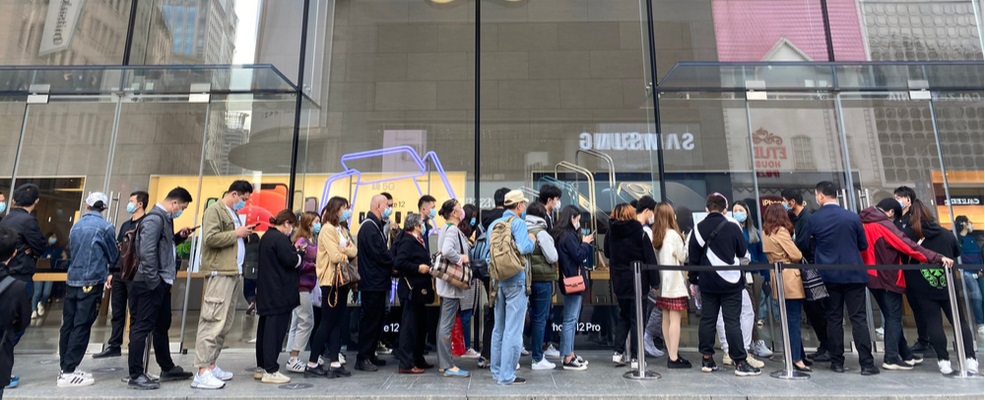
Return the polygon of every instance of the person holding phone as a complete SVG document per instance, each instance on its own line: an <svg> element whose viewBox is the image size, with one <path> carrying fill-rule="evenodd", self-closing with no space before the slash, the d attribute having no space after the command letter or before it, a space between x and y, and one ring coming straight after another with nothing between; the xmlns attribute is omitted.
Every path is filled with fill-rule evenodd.
<svg viewBox="0 0 985 400"><path fill-rule="evenodd" d="M290 236L298 222L296 215L290 210L285 209L269 220L272 228L264 234L260 241L260 255L258 268L257 307L259 322L257 331L256 354L258 369L255 374L254 379L259 375L261 383L282 384L290 382L290 378L279 372L278 357L294 311L301 303L300 297L292 294L298 292L300 275L299 270L302 265L307 245L300 241L292 244Z"/></svg>
<svg viewBox="0 0 985 400"><path fill-rule="evenodd" d="M562 357L562 369L567 370L582 371L587 369L587 362L574 353L574 337L584 295L583 291L568 293L564 282L566 278L581 277L583 281L587 283L589 278L583 262L592 255L592 247L593 235L580 236L579 231L581 227L581 214L577 207L569 205L562 209L551 233L555 241L558 254L558 269L560 274L559 285L562 289L564 297L564 314L560 345L560 353Z"/></svg>
<svg viewBox="0 0 985 400"><path fill-rule="evenodd" d="M305 369L305 362L299 359L300 352L305 349L309 342L309 338L314 327L312 291L317 284L317 279L315 267L318 247L317 236L322 226L319 215L314 212L306 212L301 215L299 224L292 237L295 245L304 252L299 278L299 295L300 305L294 309L290 327L287 345L290 352L290 358L287 364L288 372L303 373Z"/></svg>

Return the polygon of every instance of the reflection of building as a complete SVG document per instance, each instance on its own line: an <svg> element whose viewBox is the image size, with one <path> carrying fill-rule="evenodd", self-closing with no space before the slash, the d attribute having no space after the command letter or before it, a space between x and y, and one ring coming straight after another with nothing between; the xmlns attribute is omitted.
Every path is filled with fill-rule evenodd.
<svg viewBox="0 0 985 400"><path fill-rule="evenodd" d="M230 154L231 150L248 142L250 131L246 124L249 117L249 113L233 112L228 112L225 116L225 126L219 141L214 141L214 149L219 152L212 157L207 157L210 161L214 170L210 172L220 175L235 175L244 173L244 169L231 163L227 155ZM210 137L214 136L210 131Z"/></svg>
<svg viewBox="0 0 985 400"><path fill-rule="evenodd" d="M185 58L188 64L232 64L232 59L238 18L235 13L235 2L231 0L161 0L160 10L172 33L173 49L178 60Z"/></svg>

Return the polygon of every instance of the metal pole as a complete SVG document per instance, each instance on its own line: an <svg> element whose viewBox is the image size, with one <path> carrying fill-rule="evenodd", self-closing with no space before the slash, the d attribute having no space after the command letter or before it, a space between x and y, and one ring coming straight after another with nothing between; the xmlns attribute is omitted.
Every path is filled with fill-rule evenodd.
<svg viewBox="0 0 985 400"><path fill-rule="evenodd" d="M643 341L644 330L643 321L643 308L642 304L643 300L641 273L642 263L636 260L633 264L634 271L635 295L635 303L637 342L638 347L637 352L638 368L625 373L624 378L636 380L651 380L658 379L662 376L655 372L646 370L645 359L645 353Z"/></svg>
<svg viewBox="0 0 985 400"><path fill-rule="evenodd" d="M302 17L298 71L297 82L297 90L295 94L295 109L293 121L291 148L291 158L287 207L293 210L297 182L296 178L298 170L298 158L301 115L303 108L304 95L306 54L308 31L310 0L305 0L302 9ZM306 134L310 135L310 129Z"/></svg>
<svg viewBox="0 0 985 400"><path fill-rule="evenodd" d="M788 327L787 308L785 302L785 296L782 276L783 264L778 262L774 264L774 271L775 275L772 279L776 286L776 297L779 304L784 353L784 369L773 372L769 375L775 378L787 380L805 380L810 378L809 374L794 370L792 358L791 337Z"/></svg>
<svg viewBox="0 0 985 400"><path fill-rule="evenodd" d="M181 324L179 340L179 352L185 352L184 343L185 333L187 322L188 304L190 296L190 288L192 273L193 257L201 257L201 251L200 246L193 246L191 255L189 258L189 264L186 268L186 282L183 305L182 304ZM202 150L200 161L199 183L197 192L197 196L201 199L205 160L207 152L209 127L211 112L211 100L206 104L206 108L203 125L204 125L203 131ZM198 220L198 213L196 210L195 220ZM196 243L202 243L199 239Z"/></svg>
<svg viewBox="0 0 985 400"><path fill-rule="evenodd" d="M756 204L753 207L759 208L762 203L758 178L758 173L754 157L755 151L753 136L751 114L750 101L747 97L744 102L747 121L748 147L750 152L750 160L752 172L752 176L755 199ZM775 327L773 319L770 317L769 324L770 336L771 344L770 349L776 349L775 338ZM756 211L756 220L759 227L763 227L762 220L762 212ZM759 304L752 304L753 310L757 309ZM772 307L767 300L768 309L772 311ZM752 222L747 219L747 224L752 225ZM756 226L750 226L749 229L752 230ZM748 207L743 201L743 206ZM752 302L752 296L750 296L750 302ZM762 297L761 292L758 297ZM750 209L749 212L754 211Z"/></svg>
<svg viewBox="0 0 985 400"><path fill-rule="evenodd" d="M953 271L952 267L944 266L952 317L952 325L954 332L955 343L959 367L959 375L951 375L960 378L966 378L977 375L969 374L965 361L965 351L963 337L961 314L958 305L954 288L954 284Z"/></svg>

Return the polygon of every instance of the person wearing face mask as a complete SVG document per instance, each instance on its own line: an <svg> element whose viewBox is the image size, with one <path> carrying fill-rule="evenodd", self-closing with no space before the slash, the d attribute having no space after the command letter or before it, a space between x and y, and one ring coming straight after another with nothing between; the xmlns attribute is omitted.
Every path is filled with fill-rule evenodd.
<svg viewBox="0 0 985 400"><path fill-rule="evenodd" d="M761 232L758 228L758 221L754 212L755 201L749 199L736 201L732 208L732 216L739 224L742 229L743 235L747 242L751 263L766 263L767 259L763 251ZM779 315L778 305L772 298L769 286L763 284L768 282L768 270L762 270L752 274L753 281L746 283L751 285L749 292L750 299L749 308L746 314L756 321L756 325L761 326L765 324L765 318L769 316L767 305L772 306L774 319ZM759 337L759 331L752 326L744 327L748 332L750 340L746 345L750 354L766 358L770 357L773 353ZM748 356L747 360L751 365L761 368L758 361ZM721 338L724 332L719 331ZM758 321L755 315L759 316Z"/></svg>
<svg viewBox="0 0 985 400"><path fill-rule="evenodd" d="M93 355L94 359L122 356L121 350L123 343L123 337L126 325L127 303L130 283L121 279L120 264L111 264L106 287L110 292L110 298L112 314L111 319L111 334L107 344L102 351ZM144 191L134 191L130 196L125 210L131 215L120 227L116 239L117 246L123 241L127 232L135 229L144 218L149 200L149 194Z"/></svg>
<svg viewBox="0 0 985 400"><path fill-rule="evenodd" d="M961 259L963 264L976 264L981 265L983 260L983 250L976 240L973 236L974 228L972 223L966 215L959 215L955 220L954 226L958 232L961 252L960 253ZM962 270L963 282L968 289L969 296L972 301L972 306L974 313L975 320L979 334L985 333L985 313L983 313L983 294L985 290L982 270Z"/></svg>
<svg viewBox="0 0 985 400"><path fill-rule="evenodd" d="M402 305L401 328L399 334L398 347L395 352L399 365L398 374L423 374L428 364L424 357L426 343L425 306L434 302L435 293L432 279L429 273L431 260L424 246L423 233L423 220L421 215L412 213L407 215L404 221L404 230L398 236L391 250L394 256L394 265L398 272L398 295Z"/></svg>
<svg viewBox="0 0 985 400"><path fill-rule="evenodd" d="M648 299L644 308L645 324L644 339L643 341L646 354L655 357L662 357L665 353L662 349L666 347L662 330L662 320L663 316L661 311L655 304L657 298L658 288L652 288L648 295ZM637 215L637 219L643 227L644 232L648 235L648 240L652 242L653 238L653 231L652 227L655 221L655 209L658 203L650 196L644 196L630 203L635 208Z"/></svg>
<svg viewBox="0 0 985 400"><path fill-rule="evenodd" d="M460 302L464 298L466 289L456 286L444 280L438 279L435 283L435 290L441 299L441 308L439 326L437 333L438 340L439 370L445 377L469 377L470 373L454 365L453 356L451 352L451 335L461 306ZM438 243L442 256L448 263L462 265L469 262L468 251L469 247L468 239L456 225L463 220L465 213L460 203L455 199L451 199L444 202L439 213L446 222L444 227L439 235Z"/></svg>
<svg viewBox="0 0 985 400"><path fill-rule="evenodd" d="M202 261L200 269L205 278L203 290L203 301L196 338L196 366L198 370L191 387L201 389L221 389L233 377L233 373L222 370L216 363L227 334L232 328L235 316L235 294L242 282L239 277L242 273L246 254L246 244L244 239L249 236L257 225L245 225L236 213L244 207L254 191L253 184L243 180L237 180L231 184L226 195L204 211L202 224L203 236Z"/></svg>
<svg viewBox="0 0 985 400"><path fill-rule="evenodd" d="M260 375L262 383L281 384L289 383L291 379L279 372L278 357L291 320L293 310L301 304L300 297L293 294L299 292L300 269L307 251L307 243L302 241L292 243L291 236L298 221L296 216L291 210L283 210L269 220L272 229L268 229L260 241L260 257L258 266L257 309L259 320L257 332L256 353L257 366L264 371Z"/></svg>
<svg viewBox="0 0 985 400"><path fill-rule="evenodd" d="M534 252L528 257L532 279L529 301L531 306L530 312L532 361L531 368L535 370L551 370L556 368L555 364L547 360L545 356L544 345L552 304L554 283L557 278L557 250L553 238L548 230L546 221L548 213L545 206L540 203L533 203L527 210L525 219L528 227L528 232L536 236Z"/></svg>
<svg viewBox="0 0 985 400"><path fill-rule="evenodd" d="M547 214L546 220L548 232L553 229L554 223L554 216L561 210L561 202L562 192L560 188L551 184L543 184L540 188L538 196L538 201L545 206Z"/></svg>
<svg viewBox="0 0 985 400"><path fill-rule="evenodd" d="M8 338L25 329L30 323L30 307L25 285L18 285L8 273L7 265L17 252L18 233L9 227L0 226L0 288L6 287L0 290L0 304L4 305L0 310L0 336ZM12 383L12 377L11 373L14 362L14 351L15 343L11 340L1 340L0 345L0 398L2 398L6 387Z"/></svg>
<svg viewBox="0 0 985 400"><path fill-rule="evenodd" d="M806 233L809 225L809 220L812 210L806 207L804 196L801 190L789 187L781 192L784 208L794 226L793 239L803 258L808 263L813 263L814 244ZM806 358L818 362L830 362L830 356L827 350L828 345L826 316L827 310L827 297L817 300L805 300L803 304L804 312L818 340L818 345L815 353L808 354Z"/></svg>
<svg viewBox="0 0 985 400"><path fill-rule="evenodd" d="M433 196L425 195L418 200L418 208L420 213L424 218L425 229L424 234L425 245L428 250L429 254L431 254L429 239L434 229L433 222L437 215L436 200ZM387 218L389 215L389 210L387 214Z"/></svg>
<svg viewBox="0 0 985 400"><path fill-rule="evenodd" d="M193 374L175 365L171 357L168 330L171 324L171 290L176 277L177 263L175 246L187 239L193 229L183 228L175 234L173 220L182 214L192 201L192 197L186 189L177 187L168 193L165 199L152 208L137 229L139 265L129 291L130 326L128 364L129 388L143 390L158 389L161 382L190 379ZM146 375L143 362L143 356L148 335L153 332L153 345L156 361L161 368L160 381L155 381Z"/></svg>
<svg viewBox="0 0 985 400"><path fill-rule="evenodd" d="M479 305L477 300L482 292L479 277L473 272L473 282L471 282L470 287L465 293L465 297L461 301L461 307L459 313L463 329L463 337L466 350L461 357L467 359L477 359L482 355L473 348L472 338L473 330L471 323L474 311ZM463 208L465 215L458 225L459 230L468 238L470 239L470 243L474 243L475 238L473 237L477 231L477 216L478 208L472 204L465 204ZM470 260L473 252L469 250Z"/></svg>
<svg viewBox="0 0 985 400"><path fill-rule="evenodd" d="M581 277L583 282L587 284L589 278L583 262L592 255L592 243L594 235L581 235L581 212L577 207L569 205L560 210L558 221L551 233L556 245L558 256L559 284L564 296L564 313L559 352L564 370L583 371L587 369L588 363L574 353L574 341L577 324L581 311L581 306L585 291L577 291L569 290L564 283L565 278Z"/></svg>
<svg viewBox="0 0 985 400"><path fill-rule="evenodd" d="M4 192L0 191L0 221L2 221L3 215L5 213L7 206L6 202L6 198Z"/></svg>
<svg viewBox="0 0 985 400"><path fill-rule="evenodd" d="M388 210L384 219L385 226L384 231L386 236L388 248L392 248L397 236L401 231L399 224L391 219L394 205L394 198L390 193L386 192L380 193L387 198L387 208Z"/></svg>
<svg viewBox="0 0 985 400"><path fill-rule="evenodd" d="M357 237L358 259L358 268L360 276L359 289L362 313L359 326L357 362L355 368L369 372L376 372L379 366L384 366L387 362L378 358L376 353L382 332L389 291L391 287L391 278L394 264L392 255L387 248L382 215L389 210L385 196L380 194L372 197L370 211L360 226Z"/></svg>
<svg viewBox="0 0 985 400"><path fill-rule="evenodd" d="M299 359L300 352L307 347L314 325L312 291L317 284L316 263L318 246L317 237L321 230L321 224L319 214L312 212L306 212L301 215L298 225L292 236L292 240L297 247L305 249L303 256L303 262L299 272L299 305L293 310L288 337L287 347L290 352L290 357L286 366L289 372L303 373L305 369L305 363Z"/></svg>
<svg viewBox="0 0 985 400"><path fill-rule="evenodd" d="M902 209L901 213L895 216L894 223L911 241L918 241L922 238L918 233L920 222L919 218L913 215L913 204L919 201L913 188L906 186L900 186L894 190L894 199ZM906 292L907 301L913 311L915 324L917 329L917 340L911 348L911 352L928 357L935 357L934 348L931 343L926 322L924 318L925 313L917 308L921 305L916 300L916 295L909 287ZM908 264L915 263L910 257L903 255L902 262Z"/></svg>

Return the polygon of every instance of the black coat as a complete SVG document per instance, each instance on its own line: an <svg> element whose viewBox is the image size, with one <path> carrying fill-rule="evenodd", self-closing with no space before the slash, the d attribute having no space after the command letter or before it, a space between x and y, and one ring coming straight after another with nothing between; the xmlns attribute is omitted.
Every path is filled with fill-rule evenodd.
<svg viewBox="0 0 985 400"><path fill-rule="evenodd" d="M40 257L46 246L46 241L35 216L31 215L24 208L12 208L0 222L0 226L5 226L13 229L18 232L17 254L8 264L8 271L11 276L23 280L31 278L35 272L37 259Z"/></svg>
<svg viewBox="0 0 985 400"><path fill-rule="evenodd" d="M950 297L946 289L945 269L940 268L918 270L903 270L907 286L907 291L915 295L936 300L945 300ZM924 240L921 244L922 247L940 254L941 256L956 259L960 256L960 245L952 232L941 227L934 221L922 221L922 227L924 235Z"/></svg>
<svg viewBox="0 0 985 400"><path fill-rule="evenodd" d="M637 220L623 221L612 220L604 242L604 255L609 258L611 283L615 296L620 299L632 299L636 297L633 261L639 261L644 264L657 265L656 255L648 236L644 231L641 224ZM659 287L659 278L658 271L644 271L641 275L642 293L645 297L651 287Z"/></svg>
<svg viewBox="0 0 985 400"><path fill-rule="evenodd" d="M262 316L276 315L289 313L300 304L299 291L299 269L302 259L300 252L296 250L289 237L277 230L272 228L265 233L259 242L259 262L257 272L257 313Z"/></svg>
<svg viewBox="0 0 985 400"><path fill-rule="evenodd" d="M360 225L357 237L357 250L358 270L361 280L358 285L360 291L375 292L385 292L390 290L392 273L394 265L393 257L388 249L385 237L383 233L384 225L375 214L369 213L366 218Z"/></svg>
<svg viewBox="0 0 985 400"><path fill-rule="evenodd" d="M2 345L0 345L0 387L8 386L14 361L14 346L13 339L16 333L26 328L31 322L30 316L31 312L30 302L27 296L26 287L22 282L14 281L0 296L0 318L0 334L2 334ZM8 275L4 266L0 265L0 280Z"/></svg>
<svg viewBox="0 0 985 400"><path fill-rule="evenodd" d="M403 301L417 300L426 303L434 302L434 291L433 282L430 274L421 274L418 269L421 264L430 265L429 255L425 247L411 234L404 232L400 232L392 248L395 269L399 272L398 289L398 297Z"/></svg>
<svg viewBox="0 0 985 400"><path fill-rule="evenodd" d="M581 274L587 284L588 278L587 272L583 267L586 261L593 255L591 245L582 242L578 234L572 229L564 231L558 238L555 238L555 244L558 251L559 283L563 288L563 279Z"/></svg>

